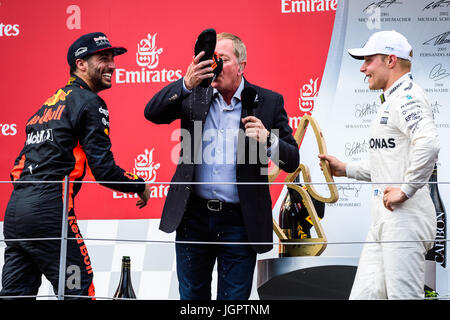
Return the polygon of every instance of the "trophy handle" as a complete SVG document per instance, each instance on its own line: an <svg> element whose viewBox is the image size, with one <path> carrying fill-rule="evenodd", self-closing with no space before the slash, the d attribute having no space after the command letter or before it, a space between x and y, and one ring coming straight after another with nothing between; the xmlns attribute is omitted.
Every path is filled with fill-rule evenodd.
<svg viewBox="0 0 450 320"><path fill-rule="evenodd" d="M274 218L272 218L273 220L273 229L275 233L281 241L282 240L288 240L288 238L284 232Z"/></svg>
<svg viewBox="0 0 450 320"><path fill-rule="evenodd" d="M298 170L302 172L303 179L306 184L307 189L313 198L322 202L333 203L337 201L339 197L336 185L334 184L334 180L331 174L331 170L328 161L320 159L323 173L330 193L330 197L324 197L319 194L311 183L311 177L309 167L304 164L300 164L296 171L290 174L286 178L286 182L292 182L298 174ZM308 125L311 125L316 138L317 143L320 154L327 154L327 150L324 138L321 130L316 120L312 117L308 115L304 115L301 120L299 125L295 133L294 137L298 145L300 146L304 137ZM277 178L281 171L280 168L275 165L271 171L268 178L269 182L273 182Z"/></svg>

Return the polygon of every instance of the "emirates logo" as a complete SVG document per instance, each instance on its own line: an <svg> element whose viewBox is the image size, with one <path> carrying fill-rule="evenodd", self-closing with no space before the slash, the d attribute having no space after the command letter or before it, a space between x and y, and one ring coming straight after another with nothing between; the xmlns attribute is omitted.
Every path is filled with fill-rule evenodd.
<svg viewBox="0 0 450 320"><path fill-rule="evenodd" d="M180 69L172 70L160 65L160 55L164 52L163 48L158 48L156 44L156 39L157 33L152 34L148 33L146 38L141 39L137 44L136 61L139 68L138 70L128 70L121 68L117 68L115 73L116 79L116 83L120 84L155 83L174 82L182 77L182 70Z"/></svg>
<svg viewBox="0 0 450 320"><path fill-rule="evenodd" d="M157 170L162 166L153 159L154 148L150 150L146 149L145 148L144 153L138 155L135 159L134 163L133 174L141 178L150 183L150 198L162 199L166 197L169 189L169 184L159 184L155 183L156 180ZM119 199L138 198L138 194L130 194L114 191L113 192L113 199Z"/></svg>
<svg viewBox="0 0 450 320"><path fill-rule="evenodd" d="M146 181L153 182L156 180L156 172L160 167L160 163L154 163L153 156L154 148L150 150L145 149L144 153L137 156L136 160L135 158L134 174L140 177Z"/></svg>
<svg viewBox="0 0 450 320"><path fill-rule="evenodd" d="M153 69L157 67L159 62L159 55L163 52L163 48L157 48L155 43L157 32L153 36L149 33L146 38L142 39L137 45L136 60L137 64L142 67L146 67L150 69Z"/></svg>
<svg viewBox="0 0 450 320"><path fill-rule="evenodd" d="M299 106L300 110L303 114L306 113L311 113L314 107L314 103L316 98L318 94L318 83L319 77L314 80L311 78L308 83L304 84L300 90Z"/></svg>

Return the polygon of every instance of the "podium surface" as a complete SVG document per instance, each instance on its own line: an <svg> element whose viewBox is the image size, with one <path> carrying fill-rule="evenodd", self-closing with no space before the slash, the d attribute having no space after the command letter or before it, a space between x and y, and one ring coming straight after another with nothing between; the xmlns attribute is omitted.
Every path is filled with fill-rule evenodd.
<svg viewBox="0 0 450 320"><path fill-rule="evenodd" d="M281 300L326 299L348 299L355 276L358 263L359 257L334 257L312 256L299 256L297 257L286 257L258 260L257 265L257 289L260 299L265 300Z"/></svg>

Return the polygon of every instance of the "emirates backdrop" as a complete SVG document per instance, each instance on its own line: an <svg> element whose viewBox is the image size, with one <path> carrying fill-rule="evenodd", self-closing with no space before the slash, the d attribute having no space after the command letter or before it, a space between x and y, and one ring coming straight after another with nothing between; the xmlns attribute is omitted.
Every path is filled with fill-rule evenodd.
<svg viewBox="0 0 450 320"><path fill-rule="evenodd" d="M116 58L116 68L112 88L99 93L109 108L112 146L117 163L126 170L136 173L152 185L151 199L147 208L142 211L134 208L136 198L98 186L81 191L77 197L76 210L79 219L136 219L159 218L175 166L173 155L179 142L174 130L179 127L179 121L169 125L154 125L143 117L145 105L158 90L183 76L192 59L195 41L202 30L213 27L218 32L230 32L240 36L247 46L248 60L245 77L251 82L283 94L287 111L294 124L306 112L312 113L313 106L302 107L302 97L312 98L317 93L326 59L337 5L336 1L322 1L313 5L308 3L309 12L293 12L299 9L308 9L303 5L299 8L291 1L260 1L254 0L218 2L208 1L142 1L138 0L50 1L1 0L0 5L0 40L2 51L0 62L2 81L0 100L2 111L0 118L0 139L3 151L0 156L0 180L9 181L9 172L25 140L25 121L60 87L64 86L70 76L66 57L68 48L73 41L84 33L99 31L105 32L112 44L126 47L129 52ZM0 219L3 217L12 186L2 184L0 195ZM272 193L275 199L281 188L274 188ZM313 90L303 88L314 83Z"/></svg>

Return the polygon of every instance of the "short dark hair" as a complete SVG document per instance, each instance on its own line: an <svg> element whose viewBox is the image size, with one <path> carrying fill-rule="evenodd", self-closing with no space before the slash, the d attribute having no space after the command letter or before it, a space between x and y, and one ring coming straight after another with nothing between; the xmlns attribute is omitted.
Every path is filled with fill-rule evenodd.
<svg viewBox="0 0 450 320"><path fill-rule="evenodd" d="M77 69L76 60L71 64L70 65L70 75L75 75L75 73ZM95 54L91 54L89 55L88 55L82 58L77 58L80 59L87 61Z"/></svg>
<svg viewBox="0 0 450 320"><path fill-rule="evenodd" d="M76 63L75 62L71 64L70 67L70 75L74 75L77 69Z"/></svg>

